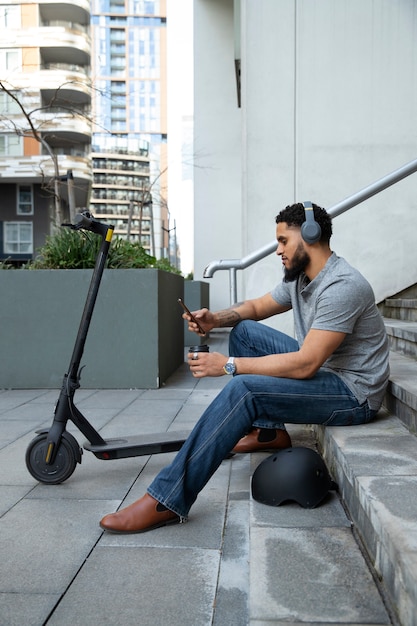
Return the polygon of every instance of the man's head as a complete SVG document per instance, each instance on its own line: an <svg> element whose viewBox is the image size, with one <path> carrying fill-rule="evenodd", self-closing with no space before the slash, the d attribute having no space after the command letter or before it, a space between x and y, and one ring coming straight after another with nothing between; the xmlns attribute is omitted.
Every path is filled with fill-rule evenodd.
<svg viewBox="0 0 417 626"><path fill-rule="evenodd" d="M298 203L288 206L279 213L276 217L276 223L285 222L288 226L299 227L301 231L301 227L306 220L306 214L305 209L302 203ZM331 218L328 213L324 209L313 203L312 205L315 220L319 225L321 229L321 233L320 242L326 243L328 244L332 235L332 225Z"/></svg>
<svg viewBox="0 0 417 626"><path fill-rule="evenodd" d="M325 210L313 203L314 220L320 225L321 235L318 243L308 243L302 238L301 228L306 219L306 212L302 203L297 203L286 207L276 216L278 248L276 253L281 256L284 268L284 278L285 282L296 280L301 272L305 272L311 280L321 269L330 254L329 242L332 234L331 218Z"/></svg>

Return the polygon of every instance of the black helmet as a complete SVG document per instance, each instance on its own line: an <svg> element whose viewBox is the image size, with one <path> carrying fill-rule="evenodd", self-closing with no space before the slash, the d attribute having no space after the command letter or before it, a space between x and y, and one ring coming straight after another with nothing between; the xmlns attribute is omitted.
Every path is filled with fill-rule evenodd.
<svg viewBox="0 0 417 626"><path fill-rule="evenodd" d="M278 506L286 501L295 501L304 508L314 508L323 500L329 490L337 489L337 485L331 480L325 464L320 455L311 448L301 447L295 447L279 451L261 462L254 472L252 479L252 496L256 501L273 506Z"/></svg>

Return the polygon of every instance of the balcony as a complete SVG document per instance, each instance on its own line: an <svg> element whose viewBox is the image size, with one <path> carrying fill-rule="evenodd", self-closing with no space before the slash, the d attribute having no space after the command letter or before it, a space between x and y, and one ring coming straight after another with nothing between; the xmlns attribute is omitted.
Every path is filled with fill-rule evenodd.
<svg viewBox="0 0 417 626"><path fill-rule="evenodd" d="M89 34L79 31L75 31L61 26L59 27L41 27L35 31L32 45L37 45L40 47L41 63L44 66L49 63L70 63L81 66L89 66L90 62L90 49L91 43Z"/></svg>
<svg viewBox="0 0 417 626"><path fill-rule="evenodd" d="M2 34L2 47L19 48L39 48L41 57L41 67L49 63L63 63L89 67L90 63L90 54L91 42L89 34L86 30L74 30L71 23L69 21L67 26L61 26L18 29L13 29L5 30Z"/></svg>
<svg viewBox="0 0 417 626"><path fill-rule="evenodd" d="M53 180L55 176L55 167L50 156L46 155L37 155L39 156L21 157L17 157L12 160L0 160L0 178L2 183L20 183L43 184L49 180ZM64 176L71 169L74 179L75 202L77 207L88 206L90 191L92 181L91 164L91 160L85 152L83 155L69 154L57 155L57 160L59 175ZM62 185L61 190L64 200L66 192L66 185Z"/></svg>
<svg viewBox="0 0 417 626"><path fill-rule="evenodd" d="M42 136L52 148L60 147L64 149L67 154L76 144L90 144L92 131L92 122L83 115L68 111L58 111L52 114L49 112L41 111L33 120L35 125L40 131Z"/></svg>
<svg viewBox="0 0 417 626"><path fill-rule="evenodd" d="M47 106L52 103L66 107L78 107L84 105L90 105L91 100L90 87L86 84L73 79L65 72L56 72L53 80L47 81L42 79L42 87L40 91L41 95L42 106Z"/></svg>
<svg viewBox="0 0 417 626"><path fill-rule="evenodd" d="M90 2L87 0L75 0L72 2L68 2L58 3L51 0L39 0L39 11L41 22L49 22L53 20L62 20L76 22L85 25L89 25L90 21Z"/></svg>

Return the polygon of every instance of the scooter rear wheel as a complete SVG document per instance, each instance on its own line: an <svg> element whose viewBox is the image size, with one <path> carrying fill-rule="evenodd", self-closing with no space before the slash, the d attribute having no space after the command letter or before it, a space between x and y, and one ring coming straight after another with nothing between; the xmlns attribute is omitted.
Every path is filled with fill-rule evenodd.
<svg viewBox="0 0 417 626"><path fill-rule="evenodd" d="M70 435L63 433L61 440L54 462L48 465L45 460L46 456L48 433L43 433L35 437L29 445L26 452L26 466L31 475L38 481L48 484L58 484L63 482L69 478L75 470L79 453L79 446L75 439Z"/></svg>

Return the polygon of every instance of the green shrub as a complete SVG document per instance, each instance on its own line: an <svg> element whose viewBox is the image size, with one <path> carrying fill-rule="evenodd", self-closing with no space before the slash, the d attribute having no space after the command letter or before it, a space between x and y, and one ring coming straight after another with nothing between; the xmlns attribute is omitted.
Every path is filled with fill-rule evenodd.
<svg viewBox="0 0 417 626"><path fill-rule="evenodd" d="M38 251L37 258L26 266L30 269L82 269L94 267L95 261L100 245L100 241L98 237L64 228L62 228L56 234L46 237L46 242Z"/></svg>
<svg viewBox="0 0 417 626"><path fill-rule="evenodd" d="M101 238L90 233L63 228L55 234L47 237L44 245L39 249L37 258L26 266L27 269L80 269L93 268L95 264L97 255L101 244ZM119 237L115 237L110 247L107 263L108 269L125 269L154 268L180 274L179 270L172 266L167 259L158 260L147 253L145 249L137 242L131 242Z"/></svg>
<svg viewBox="0 0 417 626"><path fill-rule="evenodd" d="M9 260L7 258L6 260L0 261L0 270L7 269L13 269L13 265L7 261Z"/></svg>

